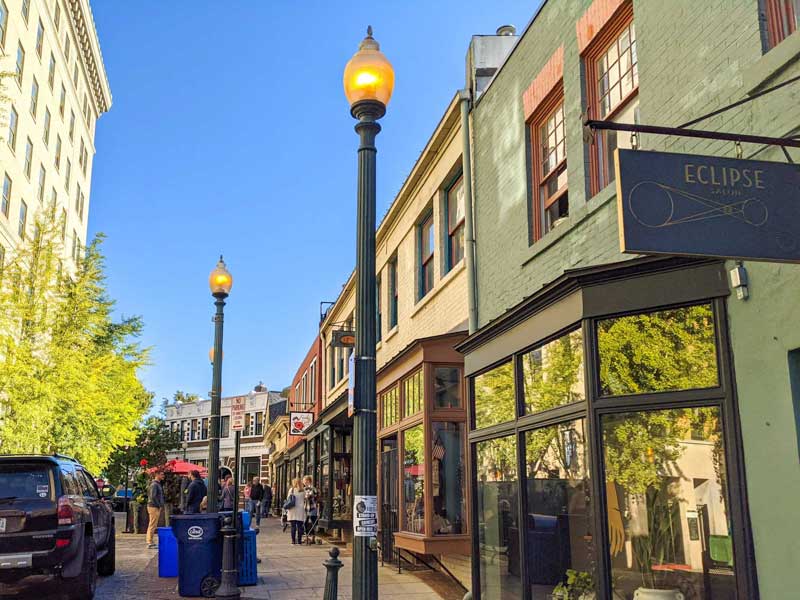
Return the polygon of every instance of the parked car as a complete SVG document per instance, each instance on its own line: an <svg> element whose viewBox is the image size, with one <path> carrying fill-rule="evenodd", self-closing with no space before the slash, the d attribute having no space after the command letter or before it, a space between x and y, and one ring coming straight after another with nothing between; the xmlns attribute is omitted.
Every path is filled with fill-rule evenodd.
<svg viewBox="0 0 800 600"><path fill-rule="evenodd" d="M39 586L48 587L55 583L72 598L91 599L94 595L98 575L112 575L115 570L115 535L113 514L109 501L99 493L95 480L78 461L61 455L0 455L0 591L11 584L26 590L22 597L33 597Z"/></svg>
<svg viewBox="0 0 800 600"><path fill-rule="evenodd" d="M111 506L114 510L114 512L125 512L125 489L121 490L117 490L111 498ZM128 493L128 502L133 502L133 490L129 488Z"/></svg>

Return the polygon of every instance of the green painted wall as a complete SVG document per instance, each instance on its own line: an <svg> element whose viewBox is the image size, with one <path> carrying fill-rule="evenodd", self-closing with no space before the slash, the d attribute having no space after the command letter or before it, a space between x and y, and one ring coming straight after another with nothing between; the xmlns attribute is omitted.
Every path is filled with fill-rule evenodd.
<svg viewBox="0 0 800 600"><path fill-rule="evenodd" d="M591 3L587 0L549 0L473 110L475 217L479 319L481 327L570 268L626 259L619 251L614 189L608 188L588 200L587 149L582 140L583 74L577 47L575 23ZM800 266L745 262L751 281L751 297L747 302L729 298L729 323L737 381L751 516L755 541L758 573L762 599L789 598L797 594L794 573L800 553L800 519L796 518L800 487L797 432L788 371L788 351L800 347ZM634 13L638 50L641 122L674 126L746 96L748 92L800 75L800 31L765 55L762 48L762 18L759 0L672 0L665 2L634 0ZM522 94L560 44L564 44L564 82L570 209L570 219L530 247L528 239L528 176ZM800 132L800 82L701 124L699 128L779 136ZM732 143L643 136L639 144L646 149L734 156ZM783 161L782 152L744 145L744 157ZM792 154L800 163L800 151Z"/></svg>

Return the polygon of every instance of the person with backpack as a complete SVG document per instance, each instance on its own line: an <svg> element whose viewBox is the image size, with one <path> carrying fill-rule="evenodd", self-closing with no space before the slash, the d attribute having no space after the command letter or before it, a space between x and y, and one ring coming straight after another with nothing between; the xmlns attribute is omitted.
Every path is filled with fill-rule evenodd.
<svg viewBox="0 0 800 600"><path fill-rule="evenodd" d="M302 540L305 521L305 492L300 479L295 477L292 481L292 486L288 489L287 499L283 506L287 513L287 519L291 525L291 532L292 544L301 544Z"/></svg>
<svg viewBox="0 0 800 600"><path fill-rule="evenodd" d="M306 542L314 544L316 541L315 531L318 518L318 508L319 494L317 489L313 485L313 480L311 476L307 475L303 478L304 490L304 500L306 516L305 528Z"/></svg>

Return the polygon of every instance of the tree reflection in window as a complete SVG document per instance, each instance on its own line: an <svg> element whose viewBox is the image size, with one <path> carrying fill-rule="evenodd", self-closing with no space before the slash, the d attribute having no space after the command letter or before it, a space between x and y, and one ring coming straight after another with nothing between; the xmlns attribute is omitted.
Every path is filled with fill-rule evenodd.
<svg viewBox="0 0 800 600"><path fill-rule="evenodd" d="M525 400L525 409L528 414L546 410L585 399L583 364L583 342L581 330L576 330L522 355L522 371Z"/></svg>
<svg viewBox="0 0 800 600"><path fill-rule="evenodd" d="M475 418L475 426L478 429L515 419L514 371L513 363L510 361L474 378Z"/></svg>
<svg viewBox="0 0 800 600"><path fill-rule="evenodd" d="M597 334L599 351L601 391L603 395L618 395L677 390L711 388L718 385L717 363L713 312L710 304L704 304L598 321Z"/></svg>
<svg viewBox="0 0 800 600"><path fill-rule="evenodd" d="M424 522L424 485L425 481L424 426L421 424L408 429L403 432L403 455L404 459L403 470L403 487L404 510L403 530L414 533L425 533Z"/></svg>

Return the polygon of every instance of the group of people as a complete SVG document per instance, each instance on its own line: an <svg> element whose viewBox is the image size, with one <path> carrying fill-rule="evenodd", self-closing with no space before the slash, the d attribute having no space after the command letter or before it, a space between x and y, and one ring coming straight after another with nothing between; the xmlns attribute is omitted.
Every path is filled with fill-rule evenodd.
<svg viewBox="0 0 800 600"><path fill-rule="evenodd" d="M292 479L292 485L288 491L286 500L283 507L286 512L286 519L291 528L291 534L292 544L302 544L304 534L308 543L316 543L316 526L319 515L319 492L313 485L313 479L309 476L305 476L302 480L298 478Z"/></svg>

